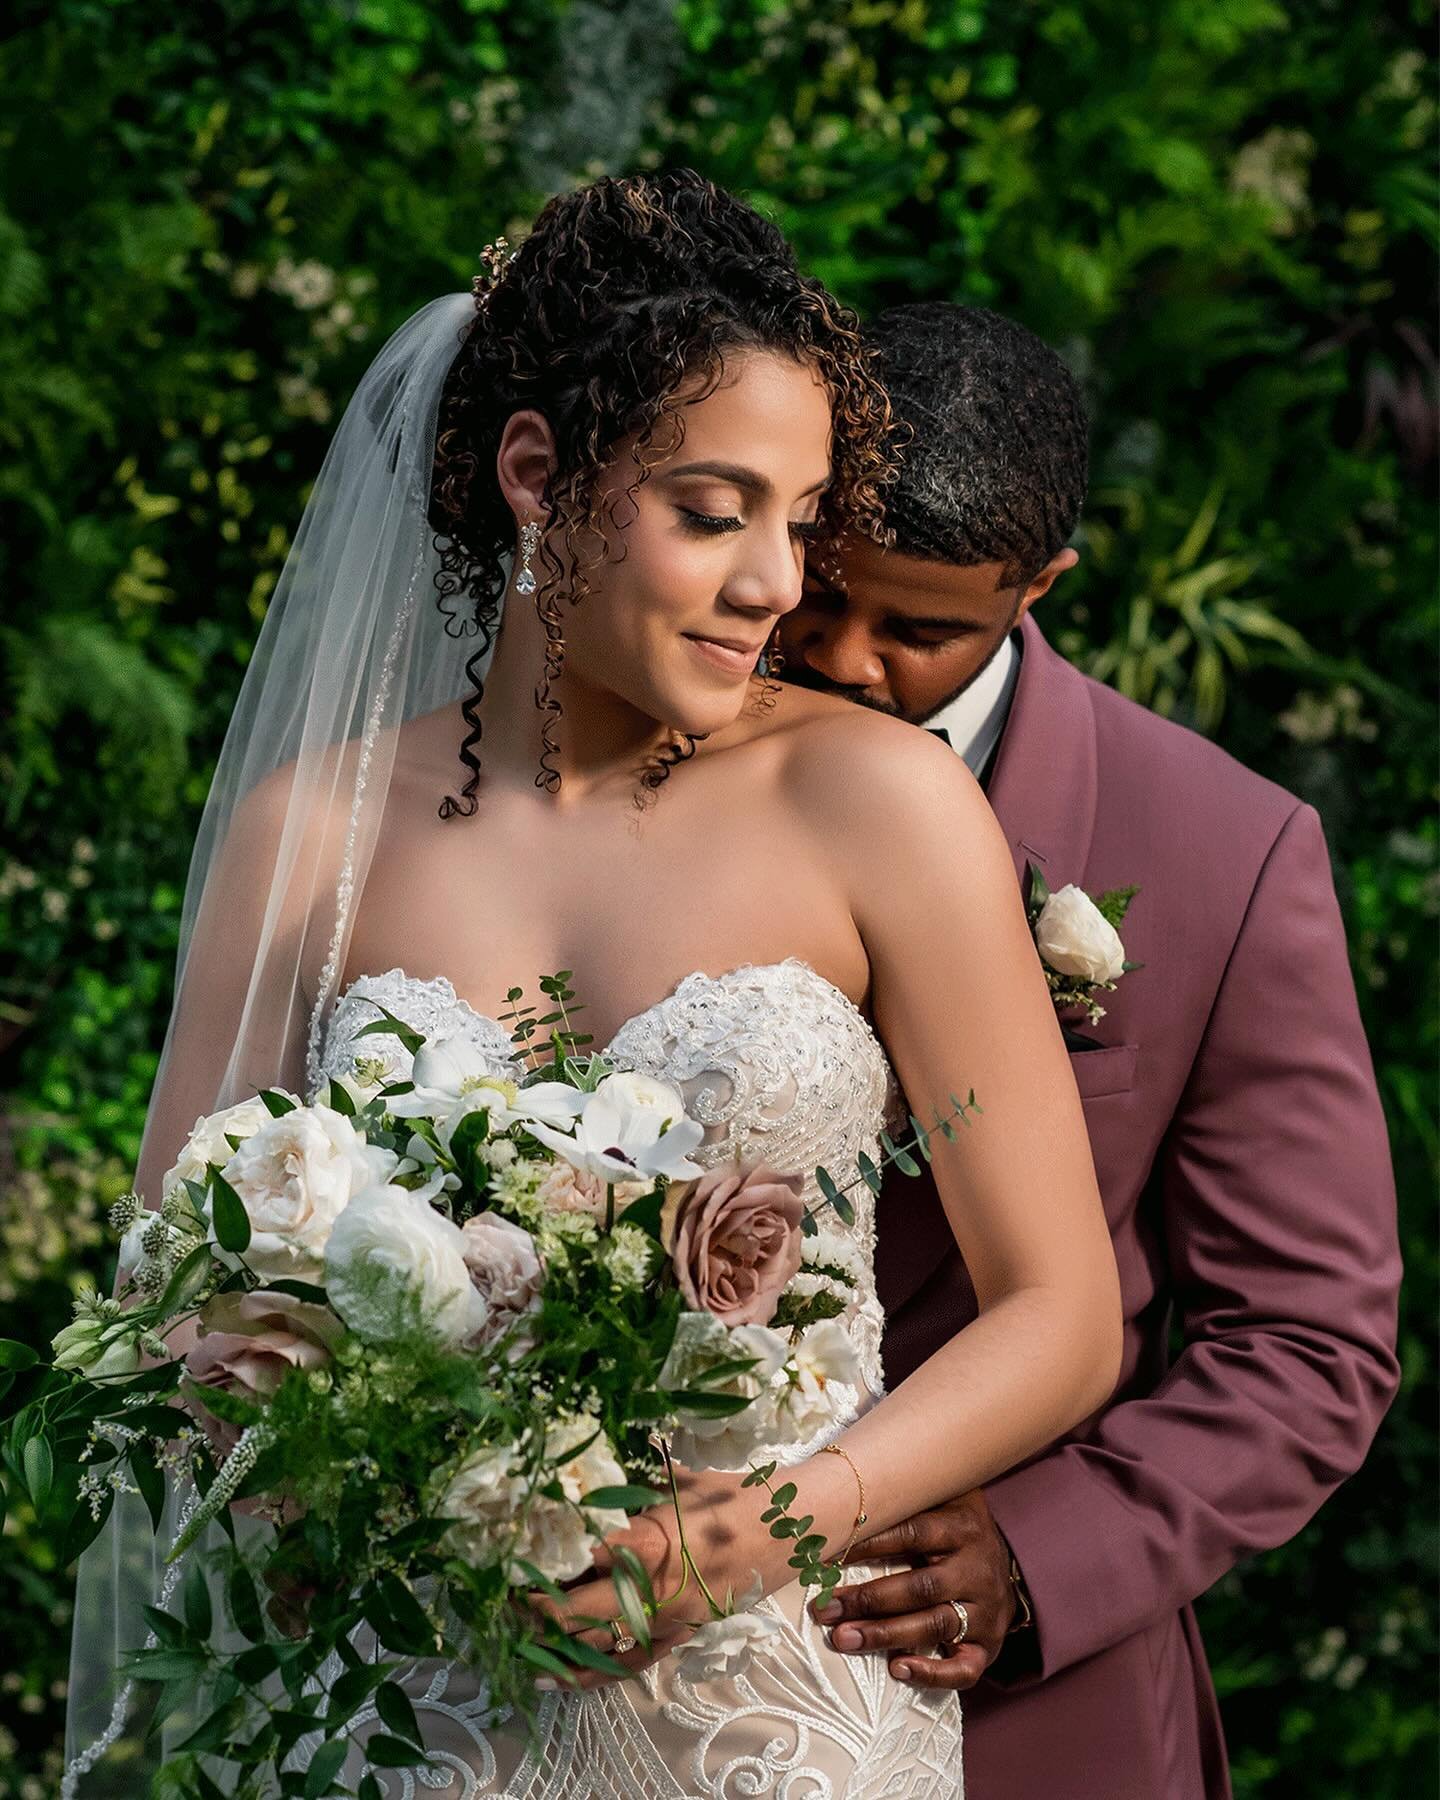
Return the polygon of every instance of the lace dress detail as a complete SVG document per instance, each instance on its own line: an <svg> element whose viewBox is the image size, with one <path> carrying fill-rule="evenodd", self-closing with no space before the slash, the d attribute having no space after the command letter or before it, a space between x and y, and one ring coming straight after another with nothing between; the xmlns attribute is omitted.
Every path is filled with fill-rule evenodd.
<svg viewBox="0 0 1440 1800"><path fill-rule="evenodd" d="M884 1658L842 1657L805 1612L806 1593L796 1583L760 1603L783 1627L738 1679L695 1683L681 1678L675 1658L662 1659L638 1681L546 1700L535 1741L494 1713L477 1673L463 1665L418 1661L397 1674L419 1715L435 1768L419 1771L373 1770L387 1800L417 1800L424 1792L459 1800L961 1800L961 1712L956 1696L915 1690L890 1678ZM738 1159L806 1173L808 1202L818 1198L812 1171L819 1165L848 1181L861 1151L873 1154L897 1089L871 1026L846 995L800 960L687 976L669 995L624 1024L603 1052L614 1064L673 1082L707 1133L694 1158L707 1166ZM382 1057L399 1073L404 1049L390 1033L355 1037L383 1008L426 1036L460 1032L503 1074L516 1074L505 1028L468 1006L444 977L421 981L397 969L356 980L337 1001L322 1040L320 1071L350 1073L356 1057ZM849 1416L883 1393L880 1354L883 1313L874 1289L874 1200L863 1183L852 1190L855 1222L847 1227L831 1212L826 1225L853 1238L863 1273L844 1321L857 1347L865 1393L855 1393ZM843 1578L862 1581L876 1571L858 1566ZM355 1786L362 1767L358 1757L344 1778ZM360 1716L359 1734L380 1727Z"/></svg>

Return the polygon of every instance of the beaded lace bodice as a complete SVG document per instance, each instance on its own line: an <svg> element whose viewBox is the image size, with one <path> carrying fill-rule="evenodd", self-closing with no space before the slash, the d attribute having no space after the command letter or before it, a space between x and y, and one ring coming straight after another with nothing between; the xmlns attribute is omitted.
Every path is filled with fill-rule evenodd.
<svg viewBox="0 0 1440 1800"><path fill-rule="evenodd" d="M820 1165L844 1183L853 1178L861 1151L873 1155L894 1086L886 1058L868 1022L846 995L801 960L743 966L718 976L687 975L670 994L623 1024L603 1053L616 1066L671 1081L707 1135L695 1158L707 1166L730 1161L765 1162L778 1170L805 1174L807 1203L819 1199L813 1172ZM497 1073L517 1075L510 1034L500 1023L466 1004L447 978L420 979L396 969L357 978L337 1001L321 1045L319 1074L347 1074L357 1056L384 1058L398 1074L404 1052L393 1034L356 1035L379 1017L375 1003L429 1039L459 1033L481 1052ZM874 1202L863 1182L851 1190L856 1220L847 1227L830 1211L826 1224L854 1239L862 1274L845 1321L856 1347L870 1398L882 1392L880 1348L884 1317L874 1289Z"/></svg>
<svg viewBox="0 0 1440 1800"><path fill-rule="evenodd" d="M691 1680L676 1657L663 1657L636 1680L545 1700L533 1739L491 1708L479 1673L463 1664L421 1659L396 1674L421 1723L432 1766L416 1774L373 1767L384 1800L418 1800L423 1791L461 1800L802 1800L963 1800L960 1708L955 1696L893 1681L883 1657L845 1657L833 1651L806 1609L807 1592L795 1582L758 1603L781 1628L732 1679ZM708 1166L737 1158L804 1174L807 1201L816 1200L815 1167L848 1181L862 1150L873 1154L895 1089L884 1052L864 1017L846 996L805 963L794 960L685 977L670 994L623 1024L603 1053L614 1065L672 1081L707 1134L695 1158ZM317 1074L345 1074L357 1056L384 1058L397 1076L408 1066L393 1034L355 1035L378 1018L377 1004L428 1037L461 1032L500 1074L517 1075L507 1030L460 999L446 978L420 979L396 969L354 980L317 1036ZM861 1277L845 1320L857 1349L868 1395L856 1394L846 1413L880 1395L882 1312L874 1289L874 1199L863 1182L851 1189L856 1217L848 1227L830 1212L826 1225L853 1238ZM358 1740L383 1727L369 1705L354 1722ZM841 1579L862 1580L883 1570L853 1564ZM345 1780L358 1783L364 1754L358 1746Z"/></svg>

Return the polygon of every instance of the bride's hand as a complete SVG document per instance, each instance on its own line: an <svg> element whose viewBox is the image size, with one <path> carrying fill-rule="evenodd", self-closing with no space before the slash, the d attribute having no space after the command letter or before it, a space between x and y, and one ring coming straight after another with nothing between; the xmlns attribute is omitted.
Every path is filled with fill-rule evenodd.
<svg viewBox="0 0 1440 1800"><path fill-rule="evenodd" d="M769 1503L763 1488L742 1487L743 1475L713 1472L693 1473L677 1466L674 1471L681 1509L680 1523L670 1501L635 1516L626 1530L612 1535L596 1554L594 1574L568 1590L564 1606L542 1595L531 1595L532 1604L586 1644L615 1655L615 1634L606 1626L591 1626L592 1619L623 1621L612 1576L617 1546L629 1550L647 1571L658 1611L652 1622L653 1642L616 1655L616 1660L634 1674L668 1652L713 1615L698 1580L685 1570L680 1531L704 1585L723 1609L753 1586L758 1574L765 1593L795 1578L788 1560L793 1551L793 1540L773 1538L759 1516ZM587 1688L603 1684L612 1677L585 1671L577 1684Z"/></svg>

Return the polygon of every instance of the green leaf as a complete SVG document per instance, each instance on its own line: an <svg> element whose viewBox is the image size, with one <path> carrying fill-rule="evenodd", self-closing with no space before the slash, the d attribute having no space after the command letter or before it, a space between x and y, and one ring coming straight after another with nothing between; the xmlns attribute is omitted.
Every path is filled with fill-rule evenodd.
<svg viewBox="0 0 1440 1800"><path fill-rule="evenodd" d="M212 1165L210 1170L212 1219L215 1238L222 1249L237 1255L242 1254L250 1245L251 1227L247 1212L239 1196L217 1167Z"/></svg>
<svg viewBox="0 0 1440 1800"><path fill-rule="evenodd" d="M356 1039L371 1035L393 1034L398 1038L408 1053L413 1057L419 1052L425 1041L424 1037L377 1003L370 1002L381 1015L380 1019L363 1027L352 1035Z"/></svg>
<svg viewBox="0 0 1440 1800"><path fill-rule="evenodd" d="M233 1663L234 1672L240 1680L248 1685L261 1681L276 1670L279 1665L276 1649L268 1643L256 1644L241 1653Z"/></svg>
<svg viewBox="0 0 1440 1800"><path fill-rule="evenodd" d="M70 1521L62 1546L60 1560L63 1565L72 1564L95 1539L103 1528L113 1507L114 1495L107 1491L101 1503L98 1516L93 1516L87 1503L77 1508ZM0 1488L0 1530L4 1523L4 1492Z"/></svg>
<svg viewBox="0 0 1440 1800"><path fill-rule="evenodd" d="M348 1753L348 1739L340 1738L324 1742L311 1758L305 1777L303 1792L306 1800L316 1800L330 1792Z"/></svg>
<svg viewBox="0 0 1440 1800"><path fill-rule="evenodd" d="M909 1116L909 1121L914 1137L914 1147L918 1149L925 1162L929 1164L932 1160L932 1153L930 1145L930 1132L923 1126L918 1118L912 1112Z"/></svg>
<svg viewBox="0 0 1440 1800"><path fill-rule="evenodd" d="M384 1800L383 1792L375 1775L368 1771L362 1777L357 1792L357 1800Z"/></svg>
<svg viewBox="0 0 1440 1800"><path fill-rule="evenodd" d="M781 1507L788 1507L796 1497L798 1491L796 1485L791 1482L786 1482L772 1494L772 1499L775 1504Z"/></svg>
<svg viewBox="0 0 1440 1800"><path fill-rule="evenodd" d="M919 1164L906 1151L897 1149L892 1159L893 1165L903 1174L909 1177L919 1177L922 1172Z"/></svg>
<svg viewBox="0 0 1440 1800"><path fill-rule="evenodd" d="M665 1397L675 1411L702 1417L716 1418L732 1416L747 1409L753 1403L746 1397L715 1394L697 1390L666 1391Z"/></svg>
<svg viewBox="0 0 1440 1800"><path fill-rule="evenodd" d="M587 1507L636 1511L664 1503L665 1495L650 1487L639 1485L616 1485L594 1489L582 1497L580 1504Z"/></svg>
<svg viewBox="0 0 1440 1800"><path fill-rule="evenodd" d="M753 1467L742 1481L741 1486L748 1487L762 1484L767 1481L774 1472L777 1465L772 1460L771 1462Z"/></svg>
<svg viewBox="0 0 1440 1800"><path fill-rule="evenodd" d="M404 1654L434 1654L436 1649L436 1630L407 1585L395 1575L385 1577L379 1584L378 1595L385 1616L385 1630L372 1618L386 1647Z"/></svg>
<svg viewBox="0 0 1440 1800"><path fill-rule="evenodd" d="M615 1677L625 1678L628 1673L624 1665L614 1657L585 1643L577 1638L569 1638L564 1642L563 1653L574 1665Z"/></svg>
<svg viewBox="0 0 1440 1800"><path fill-rule="evenodd" d="M519 1643L518 1653L520 1657L547 1672L573 1684L574 1680L574 1670L559 1657L542 1645L531 1641Z"/></svg>
<svg viewBox="0 0 1440 1800"><path fill-rule="evenodd" d="M144 1604L142 1611L148 1625L162 1647L186 1649L194 1649L187 1625L178 1618L154 1606Z"/></svg>
<svg viewBox="0 0 1440 1800"><path fill-rule="evenodd" d="M26 1485L36 1511L42 1511L52 1488L54 1468L53 1453L48 1439L42 1436L33 1436L25 1444L22 1456L22 1466Z"/></svg>
<svg viewBox="0 0 1440 1800"><path fill-rule="evenodd" d="M368 1739L365 1747L368 1760L379 1767L399 1768L429 1763L425 1752L395 1737L382 1733L377 1733Z"/></svg>
<svg viewBox="0 0 1440 1800"><path fill-rule="evenodd" d="M1043 907L1050 897L1050 890L1045 878L1037 866L1027 861L1027 871L1029 878L1029 903L1032 909L1038 910Z"/></svg>
<svg viewBox="0 0 1440 1800"><path fill-rule="evenodd" d="M233 1563L226 1585L227 1600L232 1620L237 1630L251 1643L258 1644L265 1639L265 1629L254 1581L247 1567L238 1560Z"/></svg>
<svg viewBox="0 0 1440 1800"><path fill-rule="evenodd" d="M129 1454L128 1467L149 1510L153 1527L158 1533L165 1505L165 1479L152 1452L146 1442L132 1444Z"/></svg>
<svg viewBox="0 0 1440 1800"><path fill-rule="evenodd" d="M198 1652L171 1648L136 1651L124 1660L125 1672L145 1681L164 1681L177 1678L194 1679L203 1665L203 1658Z"/></svg>
<svg viewBox="0 0 1440 1800"><path fill-rule="evenodd" d="M34 1366L39 1360L38 1353L31 1347L17 1340L7 1339L0 1339L0 1370L20 1371Z"/></svg>
<svg viewBox="0 0 1440 1800"><path fill-rule="evenodd" d="M121 1419L126 1426L158 1438L167 1443L176 1438L184 1428L194 1422L184 1410L163 1405L149 1405L136 1408L126 1408Z"/></svg>
<svg viewBox="0 0 1440 1800"><path fill-rule="evenodd" d="M210 1637L213 1624L212 1606L206 1573L198 1559L193 1561L185 1577L183 1588L183 1604L186 1623L196 1638L204 1642Z"/></svg>
<svg viewBox="0 0 1440 1800"><path fill-rule="evenodd" d="M862 1178L872 1193L878 1197L881 1191L882 1183L880 1174L872 1158L862 1150L857 1157L857 1162Z"/></svg>
<svg viewBox="0 0 1440 1800"><path fill-rule="evenodd" d="M423 1738L411 1702L399 1685L392 1680L386 1680L376 1689L375 1698L376 1709L380 1719L389 1729L400 1737L423 1748Z"/></svg>
<svg viewBox="0 0 1440 1800"><path fill-rule="evenodd" d="M242 1697L232 1699L216 1708L177 1746L177 1750L195 1753L223 1751L229 1747L244 1721L247 1705L246 1700Z"/></svg>
<svg viewBox="0 0 1440 1800"><path fill-rule="evenodd" d="M355 1103L349 1091L336 1078L332 1077L328 1081L326 1104L334 1111L348 1118L353 1118L357 1115Z"/></svg>
<svg viewBox="0 0 1440 1800"><path fill-rule="evenodd" d="M664 1191L658 1188L651 1193L640 1197L626 1207L619 1216L625 1224L637 1227L658 1242L660 1238L660 1218L664 1200Z"/></svg>
<svg viewBox="0 0 1440 1800"><path fill-rule="evenodd" d="M819 1228L811 1210L807 1208L801 1217L801 1231L803 1237L814 1237L818 1235Z"/></svg>
<svg viewBox="0 0 1440 1800"><path fill-rule="evenodd" d="M1132 901L1141 891L1138 884L1117 889L1107 890L1093 902L1103 917L1117 930L1124 922Z"/></svg>
<svg viewBox="0 0 1440 1800"><path fill-rule="evenodd" d="M212 1247L207 1243L200 1243L188 1252L173 1272L156 1309L162 1317L168 1317L184 1309L204 1285L210 1271L212 1260Z"/></svg>
<svg viewBox="0 0 1440 1800"><path fill-rule="evenodd" d="M281 1117L296 1109L297 1103L284 1094L272 1089L264 1089L258 1094L259 1098L273 1117Z"/></svg>

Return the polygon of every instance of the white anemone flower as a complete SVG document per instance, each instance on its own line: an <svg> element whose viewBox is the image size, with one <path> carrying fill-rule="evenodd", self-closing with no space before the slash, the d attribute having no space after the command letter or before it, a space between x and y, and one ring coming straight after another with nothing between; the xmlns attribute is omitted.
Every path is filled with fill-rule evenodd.
<svg viewBox="0 0 1440 1800"><path fill-rule="evenodd" d="M703 1127L685 1114L682 1097L672 1085L637 1074L624 1073L606 1076L591 1095L581 1097L584 1103L571 1135L537 1119L528 1127L534 1136L574 1166L611 1183L648 1179L689 1180L704 1172L689 1156L703 1141Z"/></svg>

